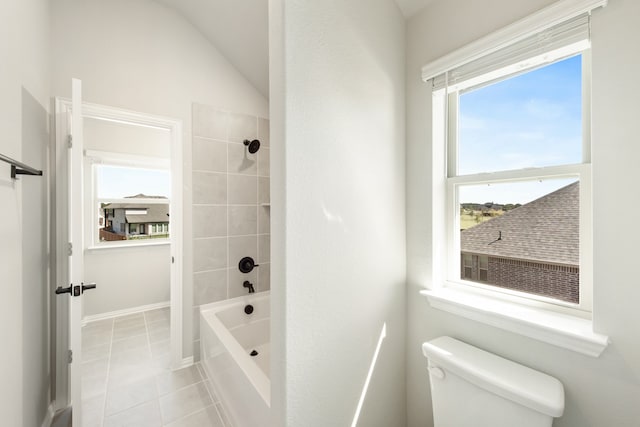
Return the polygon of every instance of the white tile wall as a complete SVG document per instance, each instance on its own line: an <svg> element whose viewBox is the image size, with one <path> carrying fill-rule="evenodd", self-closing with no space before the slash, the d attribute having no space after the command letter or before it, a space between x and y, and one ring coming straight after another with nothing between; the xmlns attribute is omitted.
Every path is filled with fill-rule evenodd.
<svg viewBox="0 0 640 427"><path fill-rule="evenodd" d="M256 205L257 201L257 195L256 176L235 174L234 175L230 174L228 177L228 202L230 205L237 204L243 204Z"/></svg>
<svg viewBox="0 0 640 427"><path fill-rule="evenodd" d="M240 260L244 257L251 257L255 260L257 260L257 236L256 234L248 236L235 236L229 237L229 266L236 269Z"/></svg>
<svg viewBox="0 0 640 427"><path fill-rule="evenodd" d="M258 177L258 204L270 203L270 177Z"/></svg>
<svg viewBox="0 0 640 427"><path fill-rule="evenodd" d="M254 235L257 233L257 222L258 208L254 205L250 205L246 206L228 206L229 218L229 236Z"/></svg>
<svg viewBox="0 0 640 427"><path fill-rule="evenodd" d="M269 233L264 235L258 235L258 262L262 263L266 263L270 262L270 237Z"/></svg>
<svg viewBox="0 0 640 427"><path fill-rule="evenodd" d="M249 153L245 145L238 143L228 143L228 172L249 175L256 175L258 166L259 152L254 154Z"/></svg>
<svg viewBox="0 0 640 427"><path fill-rule="evenodd" d="M227 207L223 205L195 205L192 212L193 218L193 222L199 226L192 230L194 238L207 237L222 237L227 235Z"/></svg>
<svg viewBox="0 0 640 427"><path fill-rule="evenodd" d="M270 234L270 207L266 206L258 206L258 234Z"/></svg>
<svg viewBox="0 0 640 427"><path fill-rule="evenodd" d="M216 108L204 105L194 104L192 113L193 121L192 125L193 135L196 137L201 137L223 141L227 141L228 137L228 131L229 113L217 110Z"/></svg>
<svg viewBox="0 0 640 427"><path fill-rule="evenodd" d="M193 104L193 204L192 208L193 250L194 357L199 358L199 329L198 306L203 304L247 294L242 282L247 280L254 284L256 291L270 290L270 269L270 207L260 205L269 202L270 151L269 120L248 115L231 113L209 106ZM241 273L238 268L239 260L245 256L250 256L261 265L249 274ZM260 139L261 147L257 153L251 154L242 142L246 139L251 140ZM206 417L206 413L201 411L199 417Z"/></svg>
<svg viewBox="0 0 640 427"><path fill-rule="evenodd" d="M194 274L194 305L200 305L222 300L227 298L227 272L225 268L217 270L202 272L198 272Z"/></svg>
<svg viewBox="0 0 640 427"><path fill-rule="evenodd" d="M227 172L227 143L223 141L219 141L203 138L195 137L193 140L193 171L199 171L222 172Z"/></svg>
<svg viewBox="0 0 640 427"><path fill-rule="evenodd" d="M270 130L269 119L259 118L258 121L258 138L261 142L261 146L270 147Z"/></svg>
<svg viewBox="0 0 640 427"><path fill-rule="evenodd" d="M194 248L193 264L194 266L194 273L211 270L227 268L227 237L223 238L195 239L193 244Z"/></svg>
<svg viewBox="0 0 640 427"><path fill-rule="evenodd" d="M242 143L245 139L252 140L257 137L258 119L257 117L243 114L229 114L228 141Z"/></svg>
<svg viewBox="0 0 640 427"><path fill-rule="evenodd" d="M223 173L203 172L193 172L193 201L194 205L207 204L226 204L227 198L227 174Z"/></svg>
<svg viewBox="0 0 640 427"><path fill-rule="evenodd" d="M258 158L258 175L268 177L270 176L270 150L267 146L259 150L257 154Z"/></svg>

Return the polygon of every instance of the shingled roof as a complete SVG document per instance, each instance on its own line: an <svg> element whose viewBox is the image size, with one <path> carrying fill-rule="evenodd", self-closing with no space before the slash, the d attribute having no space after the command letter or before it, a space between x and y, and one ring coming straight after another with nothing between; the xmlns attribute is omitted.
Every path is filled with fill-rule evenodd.
<svg viewBox="0 0 640 427"><path fill-rule="evenodd" d="M555 264L579 265L579 182L575 182L529 203L461 232L461 248L462 252L525 260L551 262Z"/></svg>
<svg viewBox="0 0 640 427"><path fill-rule="evenodd" d="M137 202L139 203L112 203L103 206L103 209L124 209L127 211L144 211L147 213L141 214L125 214L126 221L131 224L142 223L169 223L169 204L148 203L146 204Z"/></svg>

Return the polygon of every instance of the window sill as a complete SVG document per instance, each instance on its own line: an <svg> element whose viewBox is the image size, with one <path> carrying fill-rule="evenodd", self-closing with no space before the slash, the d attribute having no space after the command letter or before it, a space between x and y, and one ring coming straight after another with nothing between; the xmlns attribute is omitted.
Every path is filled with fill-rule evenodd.
<svg viewBox="0 0 640 427"><path fill-rule="evenodd" d="M564 314L525 306L507 301L503 301L450 288L444 288L436 290L424 290L420 293L427 297L432 307L473 320L506 330L586 355L594 357L598 357L610 342L608 336L598 334L593 332L592 321Z"/></svg>
<svg viewBox="0 0 640 427"><path fill-rule="evenodd" d="M159 241L139 243L117 244L94 245L86 248L87 251L98 251L108 249L138 248L140 247L157 246L170 245L171 241L168 239L158 240Z"/></svg>

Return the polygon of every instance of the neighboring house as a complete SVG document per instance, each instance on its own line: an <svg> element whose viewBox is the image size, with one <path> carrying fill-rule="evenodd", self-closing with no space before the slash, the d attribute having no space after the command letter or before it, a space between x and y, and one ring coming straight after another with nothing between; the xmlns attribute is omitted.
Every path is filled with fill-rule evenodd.
<svg viewBox="0 0 640 427"><path fill-rule="evenodd" d="M114 203L106 204L101 207L105 221L105 227L101 231L100 236L101 240L122 240L136 238L146 238L166 236L169 234L169 203L145 203L139 199L152 198L156 199L165 197L152 197L139 194L140 195L130 197L137 200L130 203Z"/></svg>
<svg viewBox="0 0 640 427"><path fill-rule="evenodd" d="M577 303L579 299L579 182L576 182L474 227L461 231L461 278L463 279L550 297L569 302Z"/></svg>

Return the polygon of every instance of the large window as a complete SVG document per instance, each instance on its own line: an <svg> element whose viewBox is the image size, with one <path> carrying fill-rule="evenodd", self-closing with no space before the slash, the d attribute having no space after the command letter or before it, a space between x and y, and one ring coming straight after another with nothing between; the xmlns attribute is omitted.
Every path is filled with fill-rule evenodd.
<svg viewBox="0 0 640 427"><path fill-rule="evenodd" d="M434 80L434 127L440 121L446 147L442 152L446 166L445 177L447 240L445 281L452 287L475 289L489 294L493 293L587 312L591 310L591 272L587 261L591 255L590 144L589 114L590 54L587 40L562 44L567 28L549 32L558 39L546 49L537 46L527 55L529 47L526 42L453 70ZM584 24L580 21L573 21L571 31Z"/></svg>
<svg viewBox="0 0 640 427"><path fill-rule="evenodd" d="M134 166L103 163L97 163L92 166L94 183L91 221L94 225L93 230L93 246L105 246L117 244L134 244L156 242L164 242L169 240L171 179L169 170Z"/></svg>

